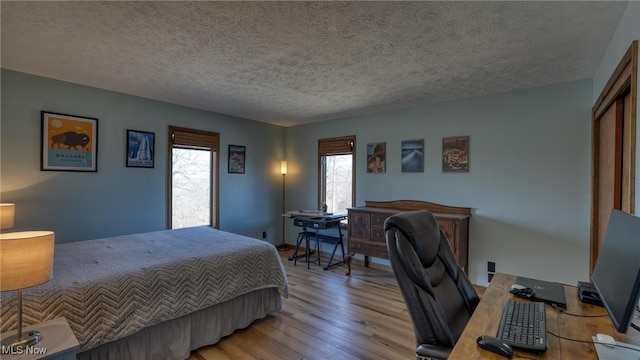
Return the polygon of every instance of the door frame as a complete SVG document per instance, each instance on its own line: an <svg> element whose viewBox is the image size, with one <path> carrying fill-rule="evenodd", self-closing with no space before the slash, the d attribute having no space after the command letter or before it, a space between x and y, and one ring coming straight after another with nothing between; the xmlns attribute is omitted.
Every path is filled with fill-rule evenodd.
<svg viewBox="0 0 640 360"><path fill-rule="evenodd" d="M630 214L635 212L635 174L636 152L636 129L638 72L638 41L634 40L624 55L596 101L592 109L592 176L590 234L590 274L592 273L599 253L599 245L597 235L599 231L598 213L599 197L598 187L599 183L599 156L600 152L599 145L599 122L602 116L614 102L618 101L622 95L630 93L630 117L627 123L622 124L625 133L621 139L623 147L622 151L623 165L620 170L621 183L616 185L625 197L620 203L625 203L625 208L628 204ZM625 191L621 191L624 187L629 187Z"/></svg>

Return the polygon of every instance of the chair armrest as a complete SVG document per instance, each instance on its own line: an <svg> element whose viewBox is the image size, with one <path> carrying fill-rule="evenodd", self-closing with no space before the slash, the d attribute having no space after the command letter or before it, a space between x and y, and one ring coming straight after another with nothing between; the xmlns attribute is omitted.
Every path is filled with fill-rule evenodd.
<svg viewBox="0 0 640 360"><path fill-rule="evenodd" d="M416 349L416 356L425 358L430 359L439 359L446 360L448 357L452 349L447 347L429 344L420 344Z"/></svg>

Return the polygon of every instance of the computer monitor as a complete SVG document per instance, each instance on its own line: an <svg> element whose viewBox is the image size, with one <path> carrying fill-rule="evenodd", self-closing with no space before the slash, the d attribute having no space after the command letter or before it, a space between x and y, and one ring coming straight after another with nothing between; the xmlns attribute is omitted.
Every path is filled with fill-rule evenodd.
<svg viewBox="0 0 640 360"><path fill-rule="evenodd" d="M638 303L640 292L640 218L613 208L592 277L592 281L597 290L606 309L618 332L625 334L630 324L636 307Z"/></svg>

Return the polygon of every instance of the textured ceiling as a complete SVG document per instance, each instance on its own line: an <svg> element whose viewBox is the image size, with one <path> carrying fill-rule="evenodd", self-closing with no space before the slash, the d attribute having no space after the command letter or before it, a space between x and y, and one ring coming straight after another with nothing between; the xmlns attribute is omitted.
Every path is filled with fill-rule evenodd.
<svg viewBox="0 0 640 360"><path fill-rule="evenodd" d="M371 2L102 2L19 2L1 1L1 67L9 69L285 126L376 112L592 77L627 3L623 2L401 2L397 1Z"/></svg>

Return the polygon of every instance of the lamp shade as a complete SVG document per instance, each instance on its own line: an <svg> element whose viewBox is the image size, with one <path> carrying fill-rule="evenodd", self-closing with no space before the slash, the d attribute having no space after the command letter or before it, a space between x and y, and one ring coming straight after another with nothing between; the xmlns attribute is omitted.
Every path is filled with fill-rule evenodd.
<svg viewBox="0 0 640 360"><path fill-rule="evenodd" d="M0 291L16 290L34 286L47 282L52 278L54 246L54 233L50 231L28 231L24 232L18 232L4 233L0 234Z"/></svg>
<svg viewBox="0 0 640 360"><path fill-rule="evenodd" d="M6 229L14 227L15 211L15 204L11 203L0 203L0 229Z"/></svg>
<svg viewBox="0 0 640 360"><path fill-rule="evenodd" d="M281 161L281 174L286 175L287 173L287 161Z"/></svg>

